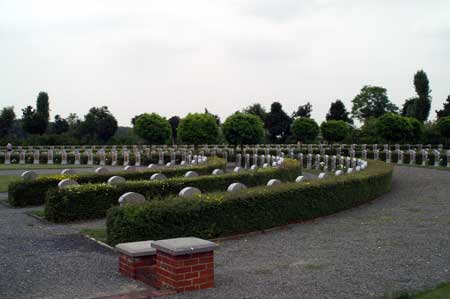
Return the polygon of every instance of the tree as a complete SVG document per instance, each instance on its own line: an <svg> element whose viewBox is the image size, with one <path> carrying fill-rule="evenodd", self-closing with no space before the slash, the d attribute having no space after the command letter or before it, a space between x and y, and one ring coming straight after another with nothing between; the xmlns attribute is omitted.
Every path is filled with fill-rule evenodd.
<svg viewBox="0 0 450 299"><path fill-rule="evenodd" d="M450 137L450 116L446 116L439 119L436 126L441 136L441 137L449 139Z"/></svg>
<svg viewBox="0 0 450 299"><path fill-rule="evenodd" d="M214 117L218 126L220 126L221 123L220 118L218 115L210 113L206 107L205 110L205 114L208 114Z"/></svg>
<svg viewBox="0 0 450 299"><path fill-rule="evenodd" d="M36 113L38 114L44 119L48 122L49 120L49 110L50 112L49 105L49 97L47 93L45 92L40 92L38 95L36 103Z"/></svg>
<svg viewBox="0 0 450 299"><path fill-rule="evenodd" d="M389 142L399 142L406 141L410 137L413 130L412 124L408 120L408 118L403 117L397 114L387 113L378 119L377 124L377 131L380 136L384 139Z"/></svg>
<svg viewBox="0 0 450 299"><path fill-rule="evenodd" d="M439 110L436 110L437 118L439 119L443 117L450 116L450 95L449 95L446 100L446 103L444 103L443 109L438 111Z"/></svg>
<svg viewBox="0 0 450 299"><path fill-rule="evenodd" d="M166 144L170 140L171 132L171 128L169 123L166 118L162 117L155 113L149 114L145 113L138 117L135 122L134 129L135 134L144 139L150 144Z"/></svg>
<svg viewBox="0 0 450 299"><path fill-rule="evenodd" d="M292 118L301 117L307 117L307 118L311 117L312 107L313 106L309 103L311 102L306 102L308 103L304 105L300 105L297 109L298 110L293 112Z"/></svg>
<svg viewBox="0 0 450 299"><path fill-rule="evenodd" d="M69 123L63 117L62 119L60 115L55 115L54 119L54 123L52 124L51 129L52 133L57 134L61 134L67 132L69 129Z"/></svg>
<svg viewBox="0 0 450 299"><path fill-rule="evenodd" d="M267 116L268 114L265 109L265 108L260 105L262 104L256 103L253 104L244 109L243 110L244 113L247 113L255 115L259 117L263 123L264 125L266 122Z"/></svg>
<svg viewBox="0 0 450 299"><path fill-rule="evenodd" d="M253 144L259 143L263 140L264 134L264 126L262 122L258 116L252 114L246 113L236 112L236 113L228 117L223 124L223 130L225 138L228 142L234 145Z"/></svg>
<svg viewBox="0 0 450 299"><path fill-rule="evenodd" d="M320 127L320 130L324 139L331 143L335 142L339 142L345 139L350 133L350 125L342 120L328 120L330 121L322 122L322 123Z"/></svg>
<svg viewBox="0 0 450 299"><path fill-rule="evenodd" d="M290 131L291 118L282 110L282 105L278 102L274 102L271 106L271 110L268 115L266 121L266 126L269 132L269 136L272 142L283 142L288 135L289 135Z"/></svg>
<svg viewBox="0 0 450 299"><path fill-rule="evenodd" d="M13 126L16 116L14 112L14 107L5 107L1 110L0 115L0 138L3 137L7 136L11 130Z"/></svg>
<svg viewBox="0 0 450 299"><path fill-rule="evenodd" d="M360 120L365 120L371 117L377 118L387 113L394 113L398 111L398 108L394 104L390 102L387 96L387 92L385 88L376 86L364 86L361 90L359 94L352 100L353 105L352 108L352 116Z"/></svg>
<svg viewBox="0 0 450 299"><path fill-rule="evenodd" d="M424 128L423 123L418 120L418 119L410 117L406 117L406 118L409 123L411 127L411 130L407 138L407 141L413 143L420 143L423 137L424 132Z"/></svg>
<svg viewBox="0 0 450 299"><path fill-rule="evenodd" d="M403 106L402 112L402 116L413 117L423 122L427 120L428 118L431 106L431 97L430 95L431 91L429 87L429 81L426 74L422 69L415 74L414 78L414 82L415 90L418 96L418 97L411 98L406 100Z"/></svg>
<svg viewBox="0 0 450 299"><path fill-rule="evenodd" d="M89 137L91 142L96 140L100 141L104 143L114 135L118 127L117 121L110 111L109 111L107 106L103 106L101 107L92 107L89 111L89 113L85 115L85 118L81 125L81 132Z"/></svg>
<svg viewBox="0 0 450 299"><path fill-rule="evenodd" d="M172 137L172 142L173 144L177 144L177 129L179 125L180 119L180 117L178 116L173 116L169 119L170 127L171 125Z"/></svg>
<svg viewBox="0 0 450 299"><path fill-rule="evenodd" d="M24 131L30 134L41 134L45 133L48 123L48 121L42 115L37 113L32 106L27 106L26 108L22 109L22 127Z"/></svg>
<svg viewBox="0 0 450 299"><path fill-rule="evenodd" d="M294 120L293 123L291 130L296 139L299 140L304 143L307 142L313 142L317 137L319 133L319 127L315 121L313 119L304 117L301 117Z"/></svg>
<svg viewBox="0 0 450 299"><path fill-rule="evenodd" d="M329 111L326 116L326 121L333 120L341 120L347 123L352 124L353 124L353 120L349 117L349 113L346 109L344 104L341 100L337 100L334 102L332 102Z"/></svg>
<svg viewBox="0 0 450 299"><path fill-rule="evenodd" d="M363 143L372 144L376 144L382 142L383 142L382 138L378 135L377 126L378 119L373 117L366 119L364 123L361 128L360 135L360 142Z"/></svg>
<svg viewBox="0 0 450 299"><path fill-rule="evenodd" d="M196 145L203 144L210 144L217 143L219 139L220 132L215 117L210 114L190 113L185 118L181 119L177 131L178 139L182 142L186 144L192 144Z"/></svg>
<svg viewBox="0 0 450 299"><path fill-rule="evenodd" d="M139 115L135 115L131 120L131 123L134 127L136 123L136 121L139 117L143 115L144 114L137 114Z"/></svg>

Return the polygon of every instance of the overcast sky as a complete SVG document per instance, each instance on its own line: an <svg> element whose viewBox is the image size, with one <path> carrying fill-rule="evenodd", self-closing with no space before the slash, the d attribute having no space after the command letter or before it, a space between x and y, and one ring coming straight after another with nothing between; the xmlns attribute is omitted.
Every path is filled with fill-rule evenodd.
<svg viewBox="0 0 450 299"><path fill-rule="evenodd" d="M19 118L23 107L33 105L39 91L49 92L52 115L59 114L65 117L72 111L83 117L91 106L108 106L121 125L129 125L132 116L145 112L155 112L167 117L174 115L184 116L189 112L202 112L205 107L222 118L255 102L259 102L268 108L273 101L280 101L289 115L299 105L310 101L313 106L313 117L320 122L324 119L331 102L339 98L351 109L351 101L363 85L379 85L387 88L389 98L400 107L406 98L414 96L413 75L419 69L424 69L429 77L433 97L431 118L435 118L434 110L440 109L450 90L450 0L384 0L254 0L132 1L103 0L49 1L0 0L0 107L13 105Z"/></svg>

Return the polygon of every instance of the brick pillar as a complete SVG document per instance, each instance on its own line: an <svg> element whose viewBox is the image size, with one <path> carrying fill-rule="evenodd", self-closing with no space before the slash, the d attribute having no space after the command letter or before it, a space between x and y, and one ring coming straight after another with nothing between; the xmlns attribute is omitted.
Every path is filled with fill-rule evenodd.
<svg viewBox="0 0 450 299"><path fill-rule="evenodd" d="M134 257L121 254L119 258L119 272L126 276L136 280L138 280L150 285L154 285L156 280L155 281L155 276L156 256L154 255L138 257Z"/></svg>
<svg viewBox="0 0 450 299"><path fill-rule="evenodd" d="M156 257L156 287L161 288L174 290L178 292L191 291L205 289L214 287L214 258L213 251L175 256L157 250Z"/></svg>
<svg viewBox="0 0 450 299"><path fill-rule="evenodd" d="M214 287L214 249L218 246L215 243L197 238L192 237L186 238L179 238L156 241L150 245L156 250L156 287L181 292L205 289Z"/></svg>

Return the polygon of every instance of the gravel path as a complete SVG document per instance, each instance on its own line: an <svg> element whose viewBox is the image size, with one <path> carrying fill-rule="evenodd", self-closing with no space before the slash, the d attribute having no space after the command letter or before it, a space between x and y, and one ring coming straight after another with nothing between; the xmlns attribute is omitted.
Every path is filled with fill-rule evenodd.
<svg viewBox="0 0 450 299"><path fill-rule="evenodd" d="M450 281L450 172L406 167L396 167L392 192L367 205L314 221L244 239L223 241L216 255L216 289L165 297L166 298L378 298L388 291L406 289L413 290L431 287L442 281ZM117 273L117 256L112 252L76 234L77 226L47 225L26 215L30 209L11 209L0 206L0 298L80 298L142 289L143 285L124 278Z"/></svg>

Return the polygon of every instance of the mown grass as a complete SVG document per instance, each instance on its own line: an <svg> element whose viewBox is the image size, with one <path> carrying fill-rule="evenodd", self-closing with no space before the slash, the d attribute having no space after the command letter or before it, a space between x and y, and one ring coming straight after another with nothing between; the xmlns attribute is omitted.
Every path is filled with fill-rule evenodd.
<svg viewBox="0 0 450 299"><path fill-rule="evenodd" d="M8 190L8 185L13 182L21 180L19 176L4 175L6 176L1 175L3 176L0 176L0 192L7 192Z"/></svg>
<svg viewBox="0 0 450 299"><path fill-rule="evenodd" d="M80 234L89 236L90 237L94 239L102 242L106 244L107 242L106 229L104 228L84 228L80 230Z"/></svg>
<svg viewBox="0 0 450 299"><path fill-rule="evenodd" d="M450 283L442 283L435 287L435 288L427 290L417 293L402 292L394 295L386 296L384 297L387 299L450 299Z"/></svg>
<svg viewBox="0 0 450 299"><path fill-rule="evenodd" d="M58 169L79 168L91 168L95 166L89 165L68 165L54 164L50 165L44 164L11 164L7 165L3 164L0 164L0 170L19 170L40 169Z"/></svg>

